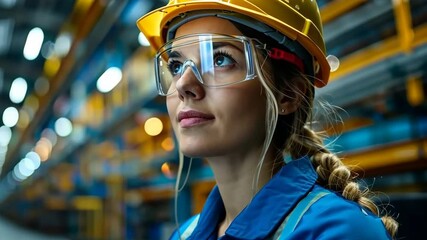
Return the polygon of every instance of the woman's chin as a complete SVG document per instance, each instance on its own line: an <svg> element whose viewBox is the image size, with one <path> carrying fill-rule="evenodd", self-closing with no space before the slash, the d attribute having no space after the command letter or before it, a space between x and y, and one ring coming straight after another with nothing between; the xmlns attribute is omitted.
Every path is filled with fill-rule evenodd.
<svg viewBox="0 0 427 240"><path fill-rule="evenodd" d="M180 150L183 155L187 157L196 158L198 158L204 156L204 155L198 152L193 150L188 150L182 149Z"/></svg>
<svg viewBox="0 0 427 240"><path fill-rule="evenodd" d="M212 149L204 149L192 147L187 148L182 146L180 148L180 152L185 156L189 157L196 158L208 157L214 155L212 151Z"/></svg>

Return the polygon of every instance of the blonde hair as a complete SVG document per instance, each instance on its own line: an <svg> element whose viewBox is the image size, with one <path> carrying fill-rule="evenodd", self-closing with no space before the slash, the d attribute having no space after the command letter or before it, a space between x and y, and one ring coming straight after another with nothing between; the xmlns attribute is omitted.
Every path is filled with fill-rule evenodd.
<svg viewBox="0 0 427 240"><path fill-rule="evenodd" d="M376 215L380 217L380 212L377 206L370 198L373 194L369 189L361 190L359 184L354 181L355 177L351 170L345 165L338 156L332 153L326 148L320 135L311 129L308 124L312 122L312 113L314 98L314 88L312 83L308 77L300 73L293 65L282 62L278 63L268 59L261 64L255 64L258 72L259 78L266 91L267 100L266 127L266 138L264 146L264 153L271 147L282 149L282 157L288 155L294 159L309 155L314 168L318 175L318 184L333 191L341 193L343 197L356 202ZM292 101L297 101L300 105L294 113L284 116L278 114L278 104L276 98L279 94L285 94ZM390 235L395 238L399 224L392 217L385 215L381 219ZM265 57L265 53L258 51L258 60ZM263 165L265 154L261 157L260 166ZM276 72L275 69L281 69Z"/></svg>
<svg viewBox="0 0 427 240"><path fill-rule="evenodd" d="M357 202L361 206L369 210L376 215L380 217L380 212L377 206L369 197L374 195L369 189L361 190L359 184L354 181L355 178L349 168L345 166L339 157L328 150L323 143L322 137L310 128L308 124L312 122L312 113L314 98L314 86L308 77L303 75L290 64L280 63L281 66L276 68L271 60L265 57L265 50L257 50L257 58L254 58L255 64L259 79L265 91L266 99L266 121L265 138L259 162L257 168L257 174L254 178L253 187L254 195L258 190L258 181L265 158L270 146L281 150L281 154L280 159L287 155L294 159L306 156L310 156L311 161L318 175L318 184L333 191L341 193L344 198ZM178 236L181 236L178 220L177 211L177 205L178 194L186 184L191 166L191 161L183 184L180 186L181 178L184 162L184 155L180 152L178 173L175 188L175 222L177 226ZM286 116L279 116L277 97L280 94L284 94L294 101L298 101L300 105L295 112ZM381 219L386 229L393 239L395 238L399 224L390 216L384 215ZM274 71L274 69L280 69L280 71Z"/></svg>

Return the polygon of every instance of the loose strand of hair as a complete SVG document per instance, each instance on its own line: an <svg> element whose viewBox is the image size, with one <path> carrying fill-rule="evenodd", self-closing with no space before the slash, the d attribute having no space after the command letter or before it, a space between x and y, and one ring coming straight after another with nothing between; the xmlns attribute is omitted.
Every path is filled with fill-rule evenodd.
<svg viewBox="0 0 427 240"><path fill-rule="evenodd" d="M178 198L179 194L184 188L189 178L190 173L193 160L191 157L189 163L188 167L184 181L180 187L180 183L184 164L184 157L183 153L179 151L179 165L177 174L177 178L175 183L174 200L174 218L177 231L180 240L181 238L181 234L179 226L178 213Z"/></svg>
<svg viewBox="0 0 427 240"><path fill-rule="evenodd" d="M179 150L179 163L176 181L175 183L174 200L174 218L177 231L179 238L180 239L181 239L180 224L179 225L178 214L178 198L180 190L179 184L180 182L182 171L184 163L184 155Z"/></svg>
<svg viewBox="0 0 427 240"><path fill-rule="evenodd" d="M261 54L257 54L257 57L254 58L257 74L258 72L258 77L266 93L266 106L274 106L271 108L266 107L266 133L264 143L262 148L260 161L258 162L256 175L254 179L252 188L254 196L258 190L259 186L259 180L262 169L267 152L272 141L278 117L278 104L276 100L275 96L273 92L269 87L264 76L262 69L266 61L267 57L265 57ZM258 57L264 58L262 65L258 63Z"/></svg>

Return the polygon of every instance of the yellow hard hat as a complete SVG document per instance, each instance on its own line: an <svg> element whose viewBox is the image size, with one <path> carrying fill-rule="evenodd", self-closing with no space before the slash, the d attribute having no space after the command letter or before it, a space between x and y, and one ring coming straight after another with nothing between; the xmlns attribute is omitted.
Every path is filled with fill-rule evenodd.
<svg viewBox="0 0 427 240"><path fill-rule="evenodd" d="M145 36L153 48L157 50L165 43L168 31L169 23L177 17L189 12L210 10L235 12L244 15L261 22L278 31L287 37L299 43L310 55L314 57L314 64L315 86L322 87L326 85L328 81L330 73L330 67L326 58L326 52L319 9L315 0L170 0L166 6L157 9L146 14L137 21L137 26Z"/></svg>

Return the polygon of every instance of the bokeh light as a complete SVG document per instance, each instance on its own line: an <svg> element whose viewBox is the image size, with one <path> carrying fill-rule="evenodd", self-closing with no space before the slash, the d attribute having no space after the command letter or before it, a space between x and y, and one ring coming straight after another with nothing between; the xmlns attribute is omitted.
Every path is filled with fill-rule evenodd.
<svg viewBox="0 0 427 240"><path fill-rule="evenodd" d="M2 119L5 126L12 128L13 127L16 125L19 119L19 114L18 110L14 107L7 107L3 113Z"/></svg>
<svg viewBox="0 0 427 240"><path fill-rule="evenodd" d="M65 137L71 134L71 133L73 129L71 121L66 118L62 117L63 118L59 118L55 123L55 132L56 132L58 136Z"/></svg>
<svg viewBox="0 0 427 240"><path fill-rule="evenodd" d="M162 121L158 118L154 117L147 119L144 125L144 128L147 134L151 136L155 136L159 135L162 131L163 129L163 125Z"/></svg>

